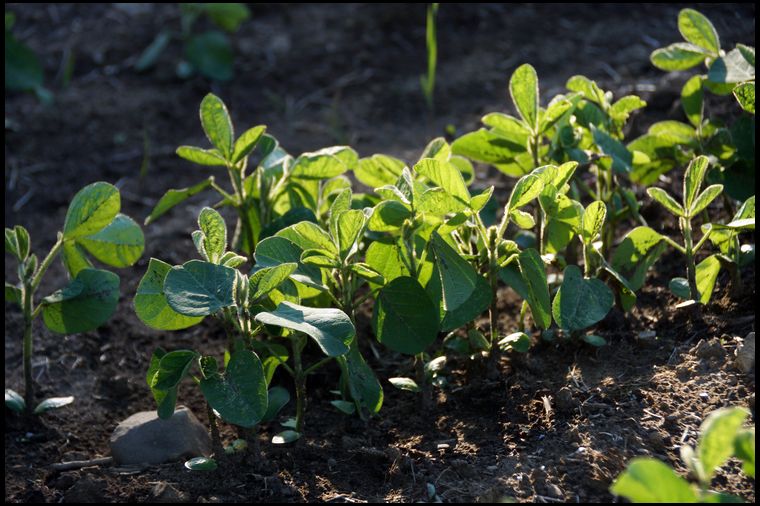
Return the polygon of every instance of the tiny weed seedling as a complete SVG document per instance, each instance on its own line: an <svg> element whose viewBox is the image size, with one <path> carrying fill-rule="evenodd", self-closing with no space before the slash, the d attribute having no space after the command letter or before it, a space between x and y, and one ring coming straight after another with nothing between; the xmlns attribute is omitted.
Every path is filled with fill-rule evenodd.
<svg viewBox="0 0 760 506"><path fill-rule="evenodd" d="M55 333L70 334L90 331L104 324L115 311L119 296L119 277L112 272L94 268L87 253L102 263L114 267L126 267L134 264L140 257L144 249L144 237L139 225L127 216L120 213L120 194L117 188L105 182L97 182L85 187L74 196L68 208L63 229L47 256L40 262L35 254L31 253L31 239L26 229L20 226L5 229L5 251L13 256L18 263L18 284L5 283L5 301L19 304L24 317L23 358L25 385L25 394L23 398L12 390L6 389L6 406L17 412L36 414L65 405L73 401L73 397L47 399L34 407L35 398L32 371L33 322L41 313L46 327ZM60 253L71 280L67 286L43 298L36 304L35 295L46 272Z"/></svg>
<svg viewBox="0 0 760 506"><path fill-rule="evenodd" d="M427 71L427 75L420 76L421 87L426 101L427 107L431 112L434 108L434 98L435 80L437 61L437 46L436 19L439 3L432 3L427 7L426 26Z"/></svg>
<svg viewBox="0 0 760 506"><path fill-rule="evenodd" d="M242 23L251 17L247 5L240 3L182 3L180 9L181 31L177 33L169 30L162 30L140 56L135 63L135 69L140 72L145 71L156 65L160 56L173 39L181 41L184 46L184 59L177 64L176 71L177 75L186 79L196 72L211 79L222 81L230 80L233 76L233 48L226 34L217 30L212 30L201 33L193 33L193 28L198 18L204 15L218 27L230 34L236 32Z"/></svg>
<svg viewBox="0 0 760 506"><path fill-rule="evenodd" d="M755 473L755 432L754 427L747 429L741 428L749 413L745 408L722 408L709 414L700 427L700 436L696 449L688 445L681 446L681 458L692 476L697 480L699 486L694 486L678 474L669 466L654 458L639 457L632 460L625 471L618 477L610 488L611 493L622 496L635 503L693 503L716 502L743 502L739 498L710 490L711 482L718 469L732 456L742 460L745 474L753 478Z"/></svg>

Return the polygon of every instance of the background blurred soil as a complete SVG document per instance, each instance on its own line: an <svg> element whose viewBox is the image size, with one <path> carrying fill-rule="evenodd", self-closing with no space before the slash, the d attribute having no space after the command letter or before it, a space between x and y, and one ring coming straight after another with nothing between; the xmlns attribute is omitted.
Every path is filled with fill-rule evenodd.
<svg viewBox="0 0 760 506"><path fill-rule="evenodd" d="M109 467L59 474L45 468L52 463L108 454L107 439L117 422L137 411L155 408L143 380L152 349L194 347L221 354L223 330L210 321L187 331L169 334L149 330L133 314L131 298L151 256L179 264L193 251L190 236L199 208L215 203L211 194L201 194L145 229L147 247L143 259L133 268L121 270L122 296L117 315L96 332L67 336L52 335L41 324L35 327L35 375L42 395L76 395L75 405L46 415L34 427L23 427L6 412L5 501L153 501L163 497L155 488L167 483L180 501L427 501L426 484L431 483L443 501L489 501L507 497L532 501L610 501L609 485L634 455L653 455L679 468L678 446L694 442L702 417L719 406L754 404L755 381L733 368L734 337L754 330L754 268L747 269L744 294L730 300L724 274L700 322L672 309L676 301L664 288L670 276L682 275L677 256L664 256L639 297L639 306L627 316L615 310L596 329L611 345L597 350L574 342L540 343L526 355L502 363L503 378L489 382L464 359L451 361L446 370L449 381L430 413L419 413L414 397L384 383L386 399L380 417L365 424L339 414L329 404L335 370L328 368L312 379L306 437L293 447L274 447L267 440L280 429L274 424L261 430L265 465L241 464L234 473L190 474L179 462L135 471ZM382 152L414 163L428 141L453 124L458 136L477 127L484 112L511 111L506 92L508 76L526 61L537 68L543 102L563 89L570 75L585 74L619 96L637 92L650 105L631 120L630 139L658 120L682 118L678 92L688 73L664 74L649 64L651 50L678 40L676 4L441 4L438 16L439 61L433 114L427 110L418 82L426 67L424 4L252 4L252 17L233 38L236 52L235 78L227 83L211 83L200 77L182 80L175 73L182 45L173 45L162 56L158 68L140 75L131 67L161 28L179 29L179 6L162 4L5 4L17 16L14 34L41 56L55 103L43 106L30 94L5 94L5 225L22 224L31 231L34 252L44 256L62 225L68 201L82 186L102 179L121 187L123 211L141 221L167 188L182 188L202 179L207 172L178 158L173 151L181 144L206 145L197 115L199 102L209 90L224 98L239 129L263 123L291 154L347 143L364 156ZM754 44L754 4L689 4L713 20L725 49L739 42ZM22 391L20 311L6 303L5 386ZM755 486L732 460L714 481L714 487L755 501ZM520 303L510 290L502 289L500 322L506 331L515 327ZM409 362L389 353L371 363L382 379L399 374ZM501 202L514 181L481 166L474 185L496 184ZM43 281L42 296L62 286L67 277L57 262ZM206 421L199 393L185 387L182 401ZM360 339L371 340L367 311L359 318ZM65 88L61 80L68 56L73 54L73 75ZM5 279L15 279L15 266L6 256ZM658 339L641 340L637 334L654 329ZM700 343L720 340L709 354ZM144 160L148 174L139 177Z"/></svg>

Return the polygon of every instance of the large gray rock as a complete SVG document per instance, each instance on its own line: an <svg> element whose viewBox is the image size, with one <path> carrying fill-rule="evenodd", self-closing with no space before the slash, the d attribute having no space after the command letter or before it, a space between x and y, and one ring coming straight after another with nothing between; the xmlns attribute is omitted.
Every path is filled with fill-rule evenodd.
<svg viewBox="0 0 760 506"><path fill-rule="evenodd" d="M169 420L159 419L156 411L148 411L136 413L120 423L114 431L109 441L112 455L116 463L124 465L145 464L158 464L185 458L211 455L211 439L205 427L187 407L179 407Z"/></svg>

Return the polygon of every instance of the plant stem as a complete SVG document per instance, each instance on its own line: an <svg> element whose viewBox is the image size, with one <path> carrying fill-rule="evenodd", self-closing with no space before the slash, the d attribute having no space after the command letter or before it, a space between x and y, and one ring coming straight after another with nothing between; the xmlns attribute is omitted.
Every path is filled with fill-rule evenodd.
<svg viewBox="0 0 760 506"><path fill-rule="evenodd" d="M210 429L212 441L212 447L214 455L214 458L218 460L224 456L224 451L219 432L215 415L212 408L208 402L206 403L207 409L207 413L209 420Z"/></svg>
<svg viewBox="0 0 760 506"><path fill-rule="evenodd" d="M696 270L693 245L692 232L690 218L688 217L681 217L679 220L684 239L684 243L687 266L687 278L689 286L691 298L697 302L700 300L700 296L696 282Z"/></svg>
<svg viewBox="0 0 760 506"><path fill-rule="evenodd" d="M306 375L303 370L301 358L301 352L304 344L302 336L297 335L292 339L293 345L294 373L294 377L296 392L296 432L303 434L304 422L304 415L306 404L306 389L305 385Z"/></svg>
<svg viewBox="0 0 760 506"><path fill-rule="evenodd" d="M430 385L426 380L426 376L424 368L424 353L421 352L415 356L416 380L421 389L420 396L420 407L423 412L429 411L431 401L430 397L431 397Z"/></svg>
<svg viewBox="0 0 760 506"><path fill-rule="evenodd" d="M252 255L254 247L254 236L248 213L248 206L246 199L242 177L242 172L235 168L228 166L227 169L234 189L238 196L239 200L238 214L247 243L248 248L241 248L244 253L249 256Z"/></svg>
<svg viewBox="0 0 760 506"><path fill-rule="evenodd" d="M45 273L52 263L63 246L63 236L59 231L57 241L39 266L31 282L31 292L35 292L39 285Z"/></svg>
<svg viewBox="0 0 760 506"><path fill-rule="evenodd" d="M32 300L33 288L25 283L22 289L23 303L24 328L23 341L23 366L25 382L25 413L30 416L33 412L34 398L34 386L32 374L32 366L31 361L33 345L32 328L33 319Z"/></svg>

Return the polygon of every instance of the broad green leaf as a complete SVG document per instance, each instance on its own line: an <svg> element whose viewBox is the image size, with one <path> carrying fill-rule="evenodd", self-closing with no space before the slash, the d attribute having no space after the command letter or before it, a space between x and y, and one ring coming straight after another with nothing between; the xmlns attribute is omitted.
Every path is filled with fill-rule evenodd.
<svg viewBox="0 0 760 506"><path fill-rule="evenodd" d="M380 232L392 231L397 230L403 225L404 221L412 216L411 210L404 204L400 202L392 200L384 200L376 206L368 222L368 228L373 231Z"/></svg>
<svg viewBox="0 0 760 506"><path fill-rule="evenodd" d="M192 471L212 471L216 470L218 466L216 462L213 458L201 457L195 457L185 462L184 466L188 469Z"/></svg>
<svg viewBox="0 0 760 506"><path fill-rule="evenodd" d="M5 281L5 301L9 303L14 303L21 304L22 300L22 295L21 289Z"/></svg>
<svg viewBox="0 0 760 506"><path fill-rule="evenodd" d="M528 174L520 178L515 185L508 201L507 210L512 211L518 209L528 204L540 194L543 188L543 183L540 177L530 174Z"/></svg>
<svg viewBox="0 0 760 506"><path fill-rule="evenodd" d="M247 261L246 257L238 255L234 252L228 251L221 257L219 262L220 264L228 267L235 268L243 264Z"/></svg>
<svg viewBox="0 0 760 506"><path fill-rule="evenodd" d="M373 319L373 325L378 341L395 351L410 355L415 355L425 350L437 338L439 315L438 309L417 280L407 276L401 276L394 279L383 288L378 295L375 305Z"/></svg>
<svg viewBox="0 0 760 506"><path fill-rule="evenodd" d="M348 401L340 400L334 400L330 402L337 409L343 413L347 415L351 415L356 412L356 408L355 404Z"/></svg>
<svg viewBox="0 0 760 506"><path fill-rule="evenodd" d="M438 271L437 265L434 265L433 271L431 276L425 287L427 293L431 300L439 309L439 314L441 315L440 332L447 332L463 326L472 321L483 313L489 307L492 297L492 291L488 282L482 277L478 275L475 279L475 287L468 299L458 307L450 311L446 311L443 306L443 292L441 282L441 277Z"/></svg>
<svg viewBox="0 0 760 506"><path fill-rule="evenodd" d="M703 91L702 84L703 76L697 75L688 80L682 89L681 94L681 102L685 113L690 122L695 128L702 124L704 106Z"/></svg>
<svg viewBox="0 0 760 506"><path fill-rule="evenodd" d="M301 256L305 250L289 240L282 237L274 236L262 240L257 246L254 255L256 269L267 267L274 267L284 263L297 263L298 267L295 272L291 275L292 279L313 288L319 289L323 289L322 278L322 272L319 267L307 265L301 262Z"/></svg>
<svg viewBox="0 0 760 506"><path fill-rule="evenodd" d="M605 132L591 125L591 130L593 135L594 141L598 146L603 154L610 156L612 159L612 167L616 172L623 173L628 173L632 171L633 157L631 152L627 149L625 145Z"/></svg>
<svg viewBox="0 0 760 506"><path fill-rule="evenodd" d="M414 205L418 213L425 213L431 216L442 218L448 214L464 211L467 207L468 203L456 198L442 188L438 187L426 190L420 195L418 195Z"/></svg>
<svg viewBox="0 0 760 506"><path fill-rule="evenodd" d="M736 43L736 49L738 49L746 61L753 67L755 66L755 47L750 47L740 43Z"/></svg>
<svg viewBox="0 0 760 506"><path fill-rule="evenodd" d="M648 133L657 136L659 139L669 141L671 146L682 145L696 147L697 143L697 133L694 127L678 121L666 120L654 124L648 129ZM672 157L672 153L667 154Z"/></svg>
<svg viewBox="0 0 760 506"><path fill-rule="evenodd" d="M614 303L614 298L610 289L601 281L595 278L584 279L579 268L573 265L569 265L565 268L563 282L554 299L552 306L552 313L556 322L560 327L569 331L575 331L587 328L602 320L608 313Z"/></svg>
<svg viewBox="0 0 760 506"><path fill-rule="evenodd" d="M470 298L476 287L476 282L478 274L474 267L468 262L442 238L438 233L434 233L431 238L430 246L435 256L437 268L441 282L443 298L443 307L445 311L452 311L458 308Z"/></svg>
<svg viewBox="0 0 760 506"><path fill-rule="evenodd" d="M721 408L709 414L700 427L700 436L697 451L704 475L699 477L703 484L708 486L718 467L722 466L733 454L734 448L734 440L740 428L749 414L747 409L735 407L733 408Z"/></svg>
<svg viewBox="0 0 760 506"><path fill-rule="evenodd" d="M328 230L333 237L337 237L337 222L340 215L345 212L351 209L352 197L352 193L349 182L349 187L340 190L335 197L329 208L329 219ZM330 181L338 181L342 178L337 178Z"/></svg>
<svg viewBox="0 0 760 506"><path fill-rule="evenodd" d="M409 272L401 258L401 249L394 243L389 244L384 242L374 241L368 247L365 258L366 263L373 269L378 272L385 278L387 283L400 276L408 276Z"/></svg>
<svg viewBox="0 0 760 506"><path fill-rule="evenodd" d="M260 269L251 274L249 281L251 289L250 292L250 300L255 303L281 285L297 268L299 264L293 263L284 263L279 265Z"/></svg>
<svg viewBox="0 0 760 506"><path fill-rule="evenodd" d="M523 64L515 70L510 79L509 86L509 91L513 101L520 115L533 132L538 132L538 104L539 96L538 79L535 69L529 64Z"/></svg>
<svg viewBox="0 0 760 506"><path fill-rule="evenodd" d="M232 158L232 163L236 164L251 153L258 143L267 128L263 124L249 129L242 134L234 143Z"/></svg>
<svg viewBox="0 0 760 506"><path fill-rule="evenodd" d="M336 256L338 255L338 250L329 234L323 230L320 226L314 223L303 221L287 227L277 232L276 236L285 238L304 250L313 249L322 249Z"/></svg>
<svg viewBox="0 0 760 506"><path fill-rule="evenodd" d="M684 176L683 191L683 195L684 205L687 210L693 208L692 204L700 189L709 166L709 162L707 156L698 156L692 160L687 168Z"/></svg>
<svg viewBox="0 0 760 506"><path fill-rule="evenodd" d="M290 395L287 389L276 385L268 390L268 404L266 412L261 421L263 423L270 422L274 420L274 419L281 410L290 400Z"/></svg>
<svg viewBox="0 0 760 506"><path fill-rule="evenodd" d="M446 162L450 159L451 153L451 149L449 145L443 137L438 137L431 140L423 150L422 154L420 157L420 161L426 158L437 159L435 160Z"/></svg>
<svg viewBox="0 0 760 506"><path fill-rule="evenodd" d="M746 474L754 479L755 475L755 429L753 427L749 429L740 430L734 441L734 455L743 461L743 469Z"/></svg>
<svg viewBox="0 0 760 506"><path fill-rule="evenodd" d="M647 192L650 197L658 202L666 208L670 212L678 217L686 216L683 207L672 197L664 190L654 187L650 188L647 188Z"/></svg>
<svg viewBox="0 0 760 506"><path fill-rule="evenodd" d="M267 385L262 365L257 355L250 351L244 349L233 352L224 373L215 375L200 380L200 387L207 402L220 416L224 421L243 427L252 427L260 422L266 413L268 405L268 398Z"/></svg>
<svg viewBox="0 0 760 506"><path fill-rule="evenodd" d="M510 212L510 217L511 221L515 223L519 228L523 229L528 230L532 229L535 225L535 219L531 213L519 210L515 210Z"/></svg>
<svg viewBox="0 0 760 506"><path fill-rule="evenodd" d="M63 249L62 260L69 274L69 277L73 279L81 270L93 267L92 263L85 254L82 247L74 240L64 240L63 245Z"/></svg>
<svg viewBox="0 0 760 506"><path fill-rule="evenodd" d="M378 413L382 407L384 395L382 387L373 370L369 367L356 346L352 346L350 352L339 359L345 380L347 383L350 395L361 412L365 410L372 414Z"/></svg>
<svg viewBox="0 0 760 506"><path fill-rule="evenodd" d="M387 380L395 387L399 389L414 392L420 392L421 388L417 384L415 381L410 378L402 377L394 377Z"/></svg>
<svg viewBox="0 0 760 506"><path fill-rule="evenodd" d="M685 40L709 51L712 56L718 56L720 49L720 41L716 30L708 18L694 9L687 8L680 11L678 17L678 28Z"/></svg>
<svg viewBox="0 0 760 506"><path fill-rule="evenodd" d="M213 94L209 93L203 99L200 106L200 118L203 129L207 137L214 147L218 149L226 160L230 160L232 153L234 136L234 132L231 120L226 106L220 98Z"/></svg>
<svg viewBox="0 0 760 506"><path fill-rule="evenodd" d="M5 388L5 406L9 409L17 413L20 413L24 411L26 405L23 397L13 390Z"/></svg>
<svg viewBox="0 0 760 506"><path fill-rule="evenodd" d="M179 190L173 189L168 190L161 198L149 215L145 220L144 225L148 225L159 217L167 212L174 207L211 186L214 179L212 175L209 178L193 186Z"/></svg>
<svg viewBox="0 0 760 506"><path fill-rule="evenodd" d="M168 304L175 312L188 316L207 316L234 304L233 289L236 270L208 262L196 260L191 260L180 266L176 266L168 271L164 284L164 290Z"/></svg>
<svg viewBox="0 0 760 506"><path fill-rule="evenodd" d="M176 154L182 158L197 164L207 166L226 166L227 164L222 153L216 148L206 150L201 148L190 146L181 146L176 149Z"/></svg>
<svg viewBox="0 0 760 506"><path fill-rule="evenodd" d="M116 274L103 270L87 268L80 271L68 286L42 299L44 324L52 331L64 334L69 334L90 331L105 323L115 311L119 296L119 278Z"/></svg>
<svg viewBox="0 0 760 506"><path fill-rule="evenodd" d="M225 221L219 213L213 209L205 206L201 211L198 218L198 224L200 229L203 233L203 245L208 258L211 263L217 263L225 252L227 244L227 233Z"/></svg>
<svg viewBox="0 0 760 506"><path fill-rule="evenodd" d="M19 41L6 28L5 43L5 88L10 90L27 91L33 91L41 88L44 82L44 74L42 65L34 51L24 44Z"/></svg>
<svg viewBox="0 0 760 506"><path fill-rule="evenodd" d="M695 45L688 43L673 43L666 47L657 49L651 53L650 60L653 65L661 70L668 71L677 71L686 70L695 66L703 62L707 56L705 50Z"/></svg>
<svg viewBox="0 0 760 506"><path fill-rule="evenodd" d="M166 276L171 269L171 265L151 257L148 269L139 284L134 299L134 305L137 316L147 325L153 328L161 330L178 330L190 327L200 322L204 317L190 317L177 313L169 306L163 289Z"/></svg>
<svg viewBox="0 0 760 506"><path fill-rule="evenodd" d="M120 197L119 190L113 185L103 182L96 182L85 187L74 196L68 208L65 220L63 233L65 239L74 239L93 234L101 230L115 218L120 209Z"/></svg>
<svg viewBox="0 0 760 506"><path fill-rule="evenodd" d="M708 72L707 77L709 83L724 84L731 84L754 80L755 76L755 69L744 57L739 49L733 49L724 56L716 59L712 64Z"/></svg>
<svg viewBox="0 0 760 506"><path fill-rule="evenodd" d="M529 336L522 332L516 332L502 338L498 343L499 348L505 351L513 350L523 354L529 350L531 341Z"/></svg>
<svg viewBox="0 0 760 506"><path fill-rule="evenodd" d="M617 121L626 122L629 116L632 111L642 108L646 106L646 102L639 97L634 95L629 95L623 97L618 100L610 107L609 112L610 116Z"/></svg>
<svg viewBox="0 0 760 506"><path fill-rule="evenodd" d="M330 308L312 308L287 302L283 302L278 305L276 310L271 312L263 312L256 315L255 319L262 323L286 328L305 333L314 339L327 356L335 357L348 353L348 348L355 335L355 328L348 316L342 310Z"/></svg>
<svg viewBox="0 0 760 506"><path fill-rule="evenodd" d="M548 106L544 114L541 116L539 129L539 133L545 132L550 128L569 110L574 106L570 101L563 99L555 100L548 105Z"/></svg>
<svg viewBox="0 0 760 506"><path fill-rule="evenodd" d="M699 302L706 305L710 300L721 265L717 255L711 255L697 265L695 274L697 289L700 295ZM680 298L688 300L692 298L689 287L687 278L673 278L669 285L670 290Z"/></svg>
<svg viewBox="0 0 760 506"><path fill-rule="evenodd" d="M534 248L528 248L520 253L518 259L518 264L526 289L526 296L525 298L529 305L535 324L542 329L546 329L550 327L551 323L551 308L550 297L544 263L539 254Z"/></svg>
<svg viewBox="0 0 760 506"><path fill-rule="evenodd" d="M385 284L385 279L382 275L367 264L358 262L353 262L348 266L350 270L359 276L363 278L372 283L379 284Z"/></svg>
<svg viewBox="0 0 760 506"><path fill-rule="evenodd" d="M197 352L190 350L176 350L165 354L161 356L156 370L152 378L149 386L154 390L159 390L166 391L176 388L180 383L188 374L189 370L193 363L199 356Z"/></svg>
<svg viewBox="0 0 760 506"><path fill-rule="evenodd" d="M336 229L337 233L336 239L338 244L341 259L345 260L358 250L358 244L361 240L366 222L366 217L363 211L359 210L350 210L342 213L338 216Z"/></svg>
<svg viewBox="0 0 760 506"><path fill-rule="evenodd" d="M464 182L461 172L453 165L446 161L442 161L430 158L420 160L414 167L414 170L432 181L451 195L466 205L470 203L470 195Z"/></svg>
<svg viewBox="0 0 760 506"><path fill-rule="evenodd" d="M632 309L636 302L636 295L631 285L625 277L605 262L602 267L604 271L608 273L613 281L617 282L621 308L626 312Z"/></svg>
<svg viewBox="0 0 760 506"><path fill-rule="evenodd" d="M259 241L277 234L282 230L296 224L303 222L310 222L315 223L318 221L314 212L310 209L302 207L296 207L290 209L283 215L271 221L266 225L261 228L258 239Z"/></svg>
<svg viewBox="0 0 760 506"><path fill-rule="evenodd" d="M696 216L703 210L708 207L711 202L723 191L723 185L719 184L715 184L707 187L694 201L689 212L689 216Z"/></svg>
<svg viewBox="0 0 760 506"><path fill-rule="evenodd" d="M233 62L234 56L232 47L229 39L224 33L213 30L190 36L185 43L184 57L190 65L192 69L211 79L221 81L229 81L233 76Z"/></svg>
<svg viewBox="0 0 760 506"><path fill-rule="evenodd" d="M616 495L624 497L634 503L694 503L699 502L696 493L690 484L684 479L676 474L671 467L653 458L638 457L631 460L627 468L615 481L610 488L610 492Z"/></svg>
<svg viewBox="0 0 760 506"><path fill-rule="evenodd" d="M481 121L486 125L491 127L493 132L497 134L512 140L522 146L527 146L528 139L531 133L529 128L519 119L507 114L496 112L491 112L482 117Z"/></svg>
<svg viewBox="0 0 760 506"><path fill-rule="evenodd" d="M755 113L755 82L746 82L734 87L733 93L742 108L746 111L754 115Z"/></svg>
<svg viewBox="0 0 760 506"><path fill-rule="evenodd" d="M241 24L250 17L250 12L247 6L242 3L207 3L202 5L204 10L212 20L216 24L221 28L230 33L236 32Z"/></svg>
<svg viewBox="0 0 760 506"><path fill-rule="evenodd" d="M491 164L507 164L513 161L516 156L527 152L527 137L519 136L515 139L506 137L497 131L493 132L485 129L481 129L464 135L455 140L451 145L453 153L478 161Z"/></svg>
<svg viewBox="0 0 760 506"><path fill-rule="evenodd" d="M29 256L30 250L30 239L28 231L23 227L17 224L14 228L14 233L16 237L16 243L18 248L17 252L18 256L21 260L25 260Z"/></svg>
<svg viewBox="0 0 760 506"><path fill-rule="evenodd" d="M482 210L488 202L493 194L494 190L494 186L490 186L484 190L479 194L474 196L470 199L470 207L473 211L478 212Z"/></svg>
<svg viewBox="0 0 760 506"><path fill-rule="evenodd" d="M139 225L129 217L119 213L112 222L95 234L79 238L77 242L98 260L113 267L126 267L134 264L141 256L144 250L144 235Z"/></svg>
<svg viewBox="0 0 760 506"><path fill-rule="evenodd" d="M286 347L276 343L272 342L264 344L258 341L251 341L252 349L260 356L262 363L267 384L271 383L274 374L278 367L286 362L289 358L289 353ZM267 421L265 416L264 421Z"/></svg>
<svg viewBox="0 0 760 506"><path fill-rule="evenodd" d="M163 349L159 347L154 352L151 358L148 370L146 376L146 382L151 391L157 406L157 413L160 419L168 419L173 415L176 403L178 392L178 384L165 390L154 388L154 379L160 367L160 360L167 354Z"/></svg>
<svg viewBox="0 0 760 506"><path fill-rule="evenodd" d="M565 195L557 195L556 199L546 198L543 194L539 196L539 200L546 215L547 222L543 231L545 248L547 253L557 253L563 251L567 245L575 235L579 233L581 229L581 216L583 212L583 208L581 204L569 198Z"/></svg>
<svg viewBox="0 0 760 506"><path fill-rule="evenodd" d="M370 157L360 159L354 171L357 180L371 188L381 187L385 185L391 185L395 183L401 174L402 170L405 166L404 162L393 157L381 154L376 154Z"/></svg>
<svg viewBox="0 0 760 506"><path fill-rule="evenodd" d="M582 236L584 243L589 244L594 241L601 232L606 218L607 209L605 203L601 201L596 201L589 204L581 216L581 226Z"/></svg>
<svg viewBox="0 0 760 506"><path fill-rule="evenodd" d="M316 153L305 153L299 156L294 162L291 175L295 178L320 180L335 177L344 173L347 169L346 165L337 157L331 154L315 152Z"/></svg>
<svg viewBox="0 0 760 506"><path fill-rule="evenodd" d="M18 258L19 256L19 251L16 233L15 234L15 230L9 228L5 228L5 251L13 255Z"/></svg>
<svg viewBox="0 0 760 506"><path fill-rule="evenodd" d="M598 347L604 346L608 343L605 339L599 336L591 334L584 334L581 338L583 341L593 346Z"/></svg>
<svg viewBox="0 0 760 506"><path fill-rule="evenodd" d="M74 396L68 396L66 397L59 397L49 398L44 400L38 404L34 410L34 414L39 414L71 404L74 400Z"/></svg>

